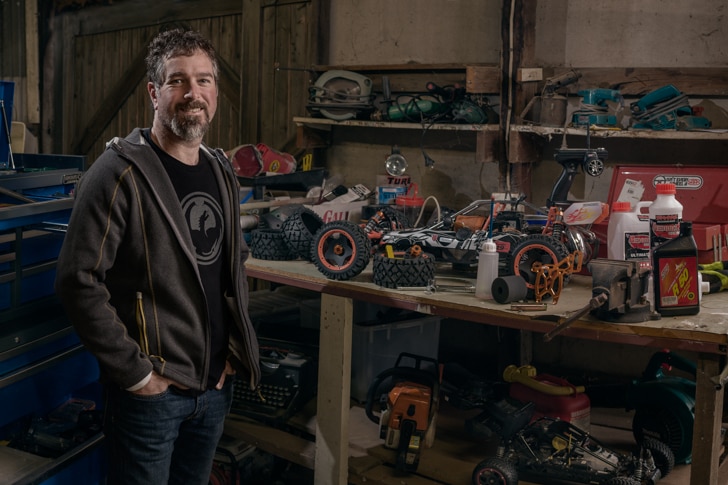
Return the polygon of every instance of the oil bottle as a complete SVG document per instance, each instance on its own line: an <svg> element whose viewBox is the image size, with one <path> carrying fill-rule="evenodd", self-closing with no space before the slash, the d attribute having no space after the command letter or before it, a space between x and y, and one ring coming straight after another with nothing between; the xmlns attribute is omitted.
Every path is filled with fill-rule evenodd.
<svg viewBox="0 0 728 485"><path fill-rule="evenodd" d="M652 249L669 240L678 237L680 232L680 223L682 219L683 206L676 198L676 186L672 183L658 183L655 188L656 190L656 199L649 207L650 231L650 243Z"/></svg>
<svg viewBox="0 0 728 485"><path fill-rule="evenodd" d="M699 313L700 305L700 289L697 255L697 246L692 231L692 222L681 221L679 236L664 243L654 248L652 257L655 298L655 310L663 316L692 315Z"/></svg>

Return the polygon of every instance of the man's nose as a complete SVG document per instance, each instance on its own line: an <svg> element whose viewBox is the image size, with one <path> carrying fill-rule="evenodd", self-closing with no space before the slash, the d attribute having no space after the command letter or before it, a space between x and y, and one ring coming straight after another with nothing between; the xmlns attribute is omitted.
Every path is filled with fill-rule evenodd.
<svg viewBox="0 0 728 485"><path fill-rule="evenodd" d="M199 96L199 89L193 84L191 84L188 88L186 92L184 97L193 100L198 98Z"/></svg>

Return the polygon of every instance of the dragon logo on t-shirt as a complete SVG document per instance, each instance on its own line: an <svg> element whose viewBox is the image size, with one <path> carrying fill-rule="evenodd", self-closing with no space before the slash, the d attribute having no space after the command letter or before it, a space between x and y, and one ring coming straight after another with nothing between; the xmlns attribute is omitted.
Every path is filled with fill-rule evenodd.
<svg viewBox="0 0 728 485"><path fill-rule="evenodd" d="M219 257L222 245L223 237L222 210L218 203L206 193L200 192L193 192L182 200L182 209L189 227L191 236L195 247L198 264L205 265L214 263Z"/></svg>

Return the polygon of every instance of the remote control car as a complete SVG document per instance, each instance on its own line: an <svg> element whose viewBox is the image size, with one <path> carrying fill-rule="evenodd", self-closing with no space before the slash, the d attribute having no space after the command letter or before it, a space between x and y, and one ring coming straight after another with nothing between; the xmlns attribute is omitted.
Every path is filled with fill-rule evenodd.
<svg viewBox="0 0 728 485"><path fill-rule="evenodd" d="M517 485L521 474L524 479L545 483L571 482L600 485L653 485L671 472L674 466L674 455L668 445L647 436L634 454L624 454L607 447L584 431L568 422L544 416L502 440L496 457L486 458L475 467L472 476L472 484L477 485Z"/></svg>

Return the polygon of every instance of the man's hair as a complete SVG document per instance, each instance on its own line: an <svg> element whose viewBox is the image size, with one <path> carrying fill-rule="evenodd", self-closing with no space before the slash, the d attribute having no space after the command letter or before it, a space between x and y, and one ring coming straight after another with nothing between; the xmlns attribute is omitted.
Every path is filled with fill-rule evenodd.
<svg viewBox="0 0 728 485"><path fill-rule="evenodd" d="M178 28L161 32L149 43L146 61L148 79L158 88L165 81L165 62L171 58L181 56L191 56L198 50L203 51L211 59L215 81L218 77L218 64L216 52L212 44L198 32Z"/></svg>

